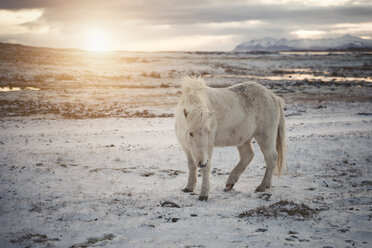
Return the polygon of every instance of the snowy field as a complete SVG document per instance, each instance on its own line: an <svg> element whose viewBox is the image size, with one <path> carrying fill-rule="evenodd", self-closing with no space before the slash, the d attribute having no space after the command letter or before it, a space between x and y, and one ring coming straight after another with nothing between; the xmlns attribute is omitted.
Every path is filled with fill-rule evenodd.
<svg viewBox="0 0 372 248"><path fill-rule="evenodd" d="M235 148L219 148L215 150L211 180L211 198L206 202L199 202L196 195L180 192L186 183L187 173L186 159L175 138L172 118L141 118L119 119L115 118L74 120L49 120L28 118L4 119L0 123L1 205L0 219L1 225L0 247L222 247L370 247L372 240L371 222L372 216L371 176L372 116L364 114L372 110L369 103L328 104L322 108L309 108L305 111L287 118L289 138L288 143L288 173L274 180L272 189L265 193L253 193L264 174L264 160L258 148L254 143L255 158L232 192L223 192L227 176L239 157ZM282 200L300 204L291 214L280 210L272 216L252 216L239 218L239 214L263 206L267 207ZM293 210L293 206L284 204L284 208ZM265 212L270 215L270 208Z"/></svg>
<svg viewBox="0 0 372 248"><path fill-rule="evenodd" d="M78 51L15 47L2 44L0 48L0 121L0 247L249 247L372 247L372 120L371 53L277 54L189 53L117 53L101 58ZM288 171L280 178L274 177L272 189L264 193L253 193L264 175L265 163L257 145L254 143L255 158L231 192L223 191L229 172L238 161L238 153L234 147L216 148L213 155L210 199L206 202L197 201L200 182L195 193L185 193L180 190L186 185L187 173L186 159L175 137L173 112L180 93L180 78L185 75L202 75L210 85L219 87L249 80L257 81L285 98L288 139Z"/></svg>

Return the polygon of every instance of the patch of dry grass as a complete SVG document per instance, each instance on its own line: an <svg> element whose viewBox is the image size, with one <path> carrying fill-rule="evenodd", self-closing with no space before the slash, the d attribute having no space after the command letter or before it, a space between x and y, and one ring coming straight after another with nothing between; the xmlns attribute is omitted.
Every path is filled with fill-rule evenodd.
<svg viewBox="0 0 372 248"><path fill-rule="evenodd" d="M303 203L299 204L292 201L282 200L272 204L268 206L262 206L255 209L242 212L237 216L240 218L263 217L269 218L286 217L292 217L298 220L304 220L312 217L312 216L319 211L317 209L313 209Z"/></svg>

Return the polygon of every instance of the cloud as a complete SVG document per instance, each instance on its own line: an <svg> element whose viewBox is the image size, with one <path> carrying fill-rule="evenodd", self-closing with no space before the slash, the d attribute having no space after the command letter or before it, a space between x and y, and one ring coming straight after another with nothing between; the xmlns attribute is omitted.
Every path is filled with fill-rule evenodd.
<svg viewBox="0 0 372 248"><path fill-rule="evenodd" d="M230 45L232 40L232 35L189 35L187 36L183 36L169 37L162 39L160 38L154 41L152 40L145 40L137 43L134 50L141 50L148 51L146 50L161 51L176 51L205 50L223 50L226 44ZM148 48L151 47L151 49Z"/></svg>
<svg viewBox="0 0 372 248"><path fill-rule="evenodd" d="M262 21L260 20L244 20L240 21L236 21L220 22L211 22L199 24L204 28L217 29L229 29L240 28L244 28L252 26L256 26L262 24Z"/></svg>
<svg viewBox="0 0 372 248"><path fill-rule="evenodd" d="M31 24L40 18L43 14L43 9L27 9L25 10L0 10L0 35L22 34L25 33L40 33L49 31L49 28L45 25L39 25Z"/></svg>
<svg viewBox="0 0 372 248"><path fill-rule="evenodd" d="M372 22L368 22L364 23L341 23L333 25L331 27L334 33L344 34L363 33L371 33L372 27Z"/></svg>
<svg viewBox="0 0 372 248"><path fill-rule="evenodd" d="M81 33L93 28L100 28L110 35L112 42L112 49L147 50L153 50L167 48L163 44L178 50L203 49L213 50L217 49L232 50L236 44L250 39L267 37L286 38L336 36L346 32L360 36L372 36L372 30L369 25L372 21L372 1L362 0L260 0L253 1L245 0L226 1L220 0L125 0L108 0L104 1L92 0L16 0L1 0L0 7L9 14L21 13L24 11L43 10L39 16L20 22L15 18L5 18L7 22L1 22L0 40L15 40L35 45L41 44L57 47L69 46L83 48L84 44Z"/></svg>
<svg viewBox="0 0 372 248"><path fill-rule="evenodd" d="M360 1L340 0L304 0L300 1L292 0L261 0L260 3L265 4L273 4L290 5L294 5L313 6L337 6L344 5L347 3L353 2L358 4L359 2Z"/></svg>
<svg viewBox="0 0 372 248"><path fill-rule="evenodd" d="M297 30L290 33L296 36L298 37L296 38L305 38L303 39L313 38L311 39L319 38L323 37L326 32L325 31L317 30Z"/></svg>
<svg viewBox="0 0 372 248"><path fill-rule="evenodd" d="M22 24L27 22L31 22L37 20L41 15L42 17L43 10L39 9L31 9L29 10L21 10L17 11L5 10L0 10L0 25L4 26L13 25L17 25Z"/></svg>

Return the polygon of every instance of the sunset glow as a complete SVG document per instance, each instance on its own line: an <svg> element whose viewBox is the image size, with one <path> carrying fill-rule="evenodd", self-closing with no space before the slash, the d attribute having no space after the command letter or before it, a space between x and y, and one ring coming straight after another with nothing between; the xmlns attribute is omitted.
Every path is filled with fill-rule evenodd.
<svg viewBox="0 0 372 248"><path fill-rule="evenodd" d="M98 52L106 51L109 50L108 39L107 35L104 31L100 29L95 28L93 29L87 30L85 34L85 44L84 49L91 51Z"/></svg>

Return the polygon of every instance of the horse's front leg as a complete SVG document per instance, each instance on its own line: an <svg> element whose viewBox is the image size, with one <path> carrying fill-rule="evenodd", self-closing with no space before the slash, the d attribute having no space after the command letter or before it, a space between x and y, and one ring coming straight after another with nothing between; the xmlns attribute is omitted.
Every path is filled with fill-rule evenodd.
<svg viewBox="0 0 372 248"><path fill-rule="evenodd" d="M208 162L206 167L200 169L202 173L202 182L201 191L198 199L201 201L205 201L208 200L209 196L210 188L210 176L211 168L212 152L213 148L210 148L208 154Z"/></svg>
<svg viewBox="0 0 372 248"><path fill-rule="evenodd" d="M188 179L186 186L182 191L185 192L193 192L195 189L197 182L197 167L193 160L191 155L190 152L188 152L186 153L187 157L187 161L188 167L189 172Z"/></svg>
<svg viewBox="0 0 372 248"><path fill-rule="evenodd" d="M209 159L207 166L201 169L200 169L202 173L202 182L201 191L198 199L201 201L205 201L208 200L210 188L210 179L211 163Z"/></svg>

